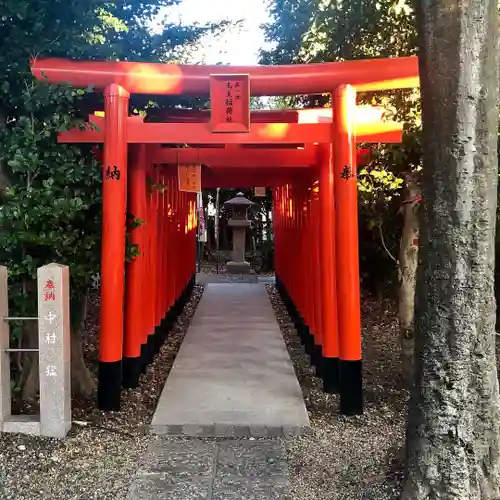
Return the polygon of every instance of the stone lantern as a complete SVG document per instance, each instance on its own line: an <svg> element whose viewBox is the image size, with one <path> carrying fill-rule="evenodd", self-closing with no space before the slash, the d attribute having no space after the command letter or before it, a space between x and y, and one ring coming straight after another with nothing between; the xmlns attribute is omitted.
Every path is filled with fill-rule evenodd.
<svg viewBox="0 0 500 500"><path fill-rule="evenodd" d="M250 272L250 264L245 261L246 229L251 226L251 222L248 218L248 211L255 203L245 198L241 191L234 198L224 203L224 205L232 209L232 217L228 220L228 225L233 228L233 252L232 261L227 263L227 272L234 274L245 274Z"/></svg>

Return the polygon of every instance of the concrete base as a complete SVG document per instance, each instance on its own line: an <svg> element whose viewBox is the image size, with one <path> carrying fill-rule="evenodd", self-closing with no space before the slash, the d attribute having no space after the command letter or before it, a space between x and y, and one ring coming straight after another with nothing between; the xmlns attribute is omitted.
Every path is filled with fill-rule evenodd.
<svg viewBox="0 0 500 500"><path fill-rule="evenodd" d="M24 434L28 435L41 436L40 416L24 415L11 415L5 419L2 426L0 430L3 432Z"/></svg>
<svg viewBox="0 0 500 500"><path fill-rule="evenodd" d="M309 420L300 388L264 284L229 283L225 284L208 283L163 391L151 425L153 432L159 434L216 437L256 437L294 435L309 432Z"/></svg>
<svg viewBox="0 0 500 500"><path fill-rule="evenodd" d="M247 274L251 272L251 268L249 263L247 262L241 262L229 261L226 265L227 271L228 273L233 274Z"/></svg>

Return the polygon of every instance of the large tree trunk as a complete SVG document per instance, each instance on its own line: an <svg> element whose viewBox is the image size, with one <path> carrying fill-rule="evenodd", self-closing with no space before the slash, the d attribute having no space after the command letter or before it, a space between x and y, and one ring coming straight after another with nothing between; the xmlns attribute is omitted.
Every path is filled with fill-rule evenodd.
<svg viewBox="0 0 500 500"><path fill-rule="evenodd" d="M400 283L398 295L398 314L400 333L400 339L405 380L409 386L413 382L414 370L414 303L418 258L419 236L419 224L418 209L420 202L420 188L413 174L406 174L406 199L401 208L404 217L399 256L399 273Z"/></svg>
<svg viewBox="0 0 500 500"><path fill-rule="evenodd" d="M423 101L424 149L423 196L420 247L420 264L417 274L415 325L416 377L411 401L407 433L407 464L403 500L496 500L500 498L500 404L495 353L494 244L497 196L498 56L498 0L421 0L419 13L420 55L420 71Z"/></svg>
<svg viewBox="0 0 500 500"><path fill-rule="evenodd" d="M73 299L74 304L73 308L71 321L72 325L71 332L71 373L72 395L78 395L89 396L93 391L95 387L95 383L90 372L85 363L83 355L82 335L87 317L88 303L88 294L86 293L78 300Z"/></svg>

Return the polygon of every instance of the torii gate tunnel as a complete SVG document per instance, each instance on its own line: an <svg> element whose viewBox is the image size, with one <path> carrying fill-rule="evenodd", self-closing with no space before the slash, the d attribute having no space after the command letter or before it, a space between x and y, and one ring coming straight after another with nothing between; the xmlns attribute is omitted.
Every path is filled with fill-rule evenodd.
<svg viewBox="0 0 500 500"><path fill-rule="evenodd" d="M86 62L55 59L37 59L32 62L32 73L39 79L54 83L69 83L82 89L92 85L104 93L105 111L89 117L96 127L61 133L60 143L103 143L103 215L98 403L102 410L119 410L121 387L137 387L142 370L151 362L194 288L196 267L196 194L179 190L178 164L202 164L202 187L272 187L276 278L278 288L294 318L298 330L327 393L339 392L341 412L349 416L363 412L356 161L362 161L366 151L356 151L358 143L400 142L402 125L383 119L383 108L356 105L356 92L419 87L417 57L304 65L244 67L204 66L122 62ZM129 114L129 98L131 93L211 96L211 112L168 110L153 123ZM332 93L332 108L316 110L249 111L250 96ZM139 246L140 255L130 262L125 261L127 212L146 223L130 229L131 242ZM165 189L151 189L151 185L165 185Z"/></svg>

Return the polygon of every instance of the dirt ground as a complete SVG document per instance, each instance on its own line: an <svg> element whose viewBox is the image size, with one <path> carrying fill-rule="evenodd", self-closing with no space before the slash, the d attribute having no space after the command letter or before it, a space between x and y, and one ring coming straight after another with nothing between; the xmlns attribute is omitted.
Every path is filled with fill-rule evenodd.
<svg viewBox="0 0 500 500"><path fill-rule="evenodd" d="M396 500L400 492L402 476L402 464L399 458L404 440L408 393L404 387L401 362L399 357L398 330L395 306L391 301L377 302L373 299L365 297L362 306L363 338L363 367L365 410L364 415L356 417L344 417L339 414L339 396L323 393L320 379L316 377L275 286L268 286L269 293L304 395L313 431L312 435L287 440L287 448L296 500Z"/></svg>
<svg viewBox="0 0 500 500"><path fill-rule="evenodd" d="M365 410L364 416L346 418L339 415L338 396L324 394L274 286L268 285L269 293L301 386L309 413L313 432L308 436L285 440L296 500L395 500L398 496L401 480L401 461L396 458L403 444L407 394L404 388L397 338L397 323L394 304L389 301L379 302L369 298L363 300L363 335ZM121 412L103 413L95 408L95 396L73 401L74 426L67 439L63 441L8 434L0 435L0 500L33 500L116 500L124 498L133 478L138 458L146 448L150 438L144 432L144 426L150 422L156 403L202 293L202 287L196 287L194 295L156 360L142 379L140 389L125 391ZM94 297L91 301L85 336L85 358L95 377L97 370L98 299Z"/></svg>

